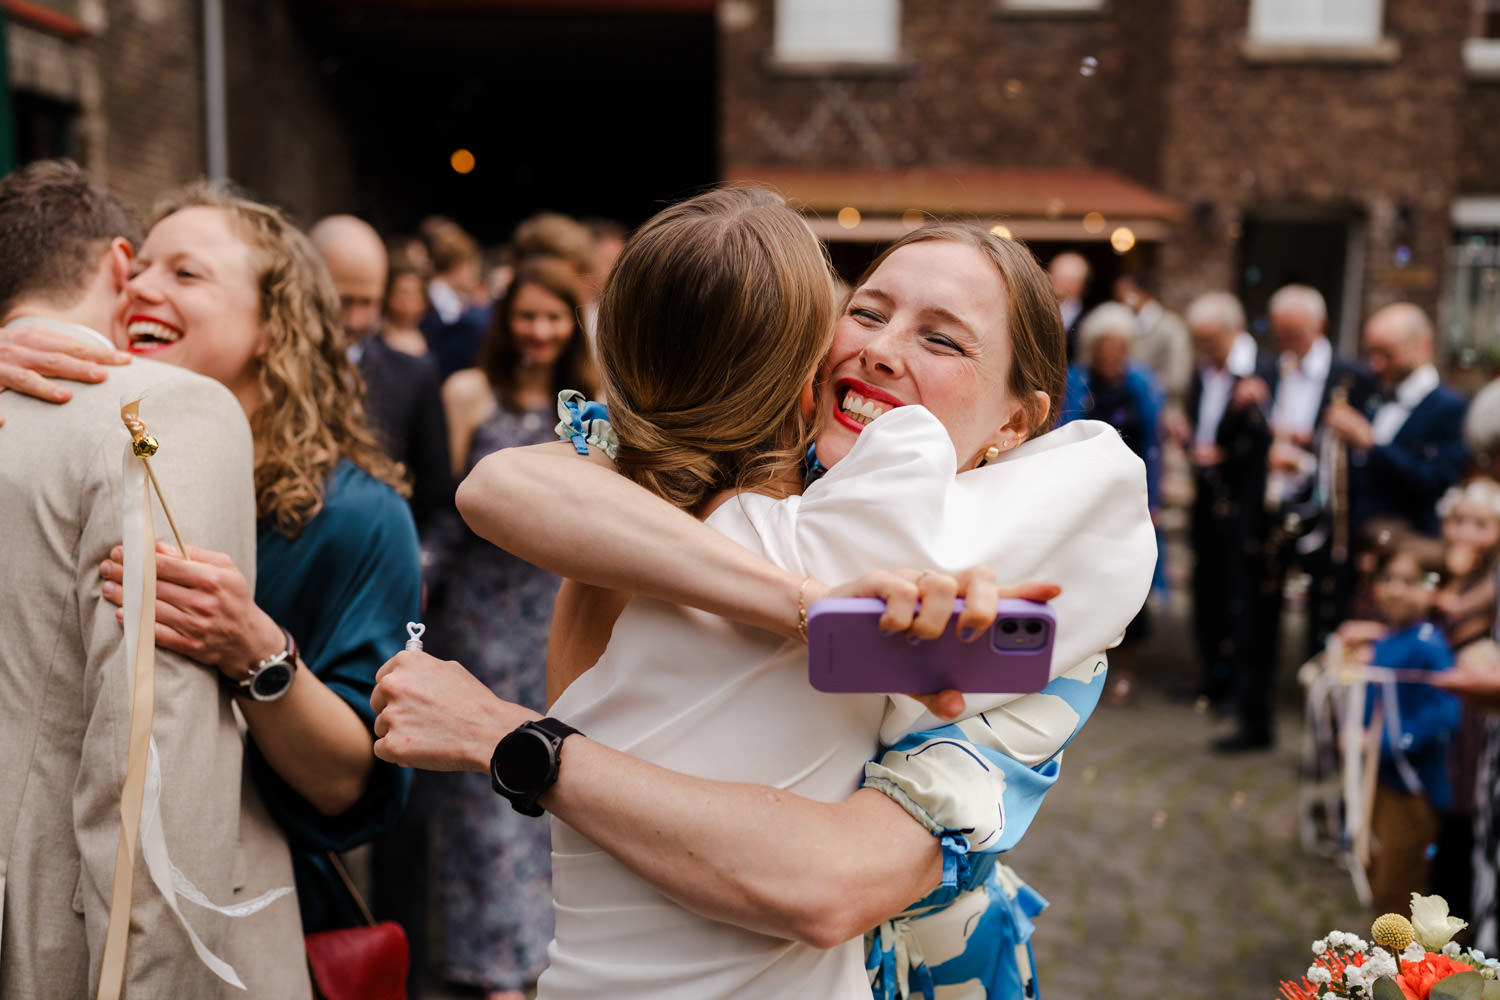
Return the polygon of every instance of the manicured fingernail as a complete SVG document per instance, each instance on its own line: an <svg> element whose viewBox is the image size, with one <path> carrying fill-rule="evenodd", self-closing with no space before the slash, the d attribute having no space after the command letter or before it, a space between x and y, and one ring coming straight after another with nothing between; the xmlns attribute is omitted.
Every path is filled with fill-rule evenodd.
<svg viewBox="0 0 1500 1000"><path fill-rule="evenodd" d="M880 637L888 638L897 634L897 630L891 629L883 628L879 631Z"/></svg>
<svg viewBox="0 0 1500 1000"><path fill-rule="evenodd" d="M965 627L960 631L959 636L960 640L964 642L969 642L975 639L979 635L979 630L973 627Z"/></svg>
<svg viewBox="0 0 1500 1000"><path fill-rule="evenodd" d="M922 643L924 640L917 636L908 636L907 640L907 644L911 646L916 646Z"/></svg>

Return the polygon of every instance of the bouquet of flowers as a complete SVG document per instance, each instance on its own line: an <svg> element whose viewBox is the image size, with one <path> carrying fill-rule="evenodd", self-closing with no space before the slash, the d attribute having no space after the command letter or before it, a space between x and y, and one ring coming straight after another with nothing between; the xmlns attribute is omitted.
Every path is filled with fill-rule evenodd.
<svg viewBox="0 0 1500 1000"><path fill-rule="evenodd" d="M1441 897L1412 894L1411 919L1390 912L1377 918L1371 929L1372 944L1351 933L1336 931L1313 943L1314 962L1299 981L1282 981L1279 996L1284 1000L1320 1000L1324 998L1367 998L1371 1000L1500 1000L1500 960L1486 957L1482 952L1461 947L1451 938L1468 923L1449 915L1447 902Z"/></svg>

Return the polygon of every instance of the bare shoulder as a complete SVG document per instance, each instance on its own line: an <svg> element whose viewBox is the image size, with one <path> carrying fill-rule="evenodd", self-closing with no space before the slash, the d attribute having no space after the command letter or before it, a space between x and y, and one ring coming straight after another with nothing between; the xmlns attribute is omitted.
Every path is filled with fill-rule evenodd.
<svg viewBox="0 0 1500 1000"><path fill-rule="evenodd" d="M493 392L485 375L479 368L469 368L455 371L443 382L441 390L444 403L450 407L474 407L493 398Z"/></svg>

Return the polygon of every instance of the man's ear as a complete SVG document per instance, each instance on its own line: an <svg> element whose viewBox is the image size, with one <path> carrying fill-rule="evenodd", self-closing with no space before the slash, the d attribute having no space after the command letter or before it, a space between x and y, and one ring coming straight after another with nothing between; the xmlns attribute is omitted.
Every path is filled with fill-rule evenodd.
<svg viewBox="0 0 1500 1000"><path fill-rule="evenodd" d="M111 275L114 281L116 293L121 292L130 278L134 256L131 244L122 237L117 237L111 241L108 251Z"/></svg>

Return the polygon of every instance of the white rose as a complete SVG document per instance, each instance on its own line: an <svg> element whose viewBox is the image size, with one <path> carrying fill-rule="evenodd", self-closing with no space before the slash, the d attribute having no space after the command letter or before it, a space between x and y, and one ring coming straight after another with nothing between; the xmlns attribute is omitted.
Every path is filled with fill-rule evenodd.
<svg viewBox="0 0 1500 1000"><path fill-rule="evenodd" d="M1467 922L1451 916L1445 899L1440 896L1424 896L1413 892L1411 901L1412 924L1419 942L1429 951L1440 951L1457 932L1468 926Z"/></svg>

